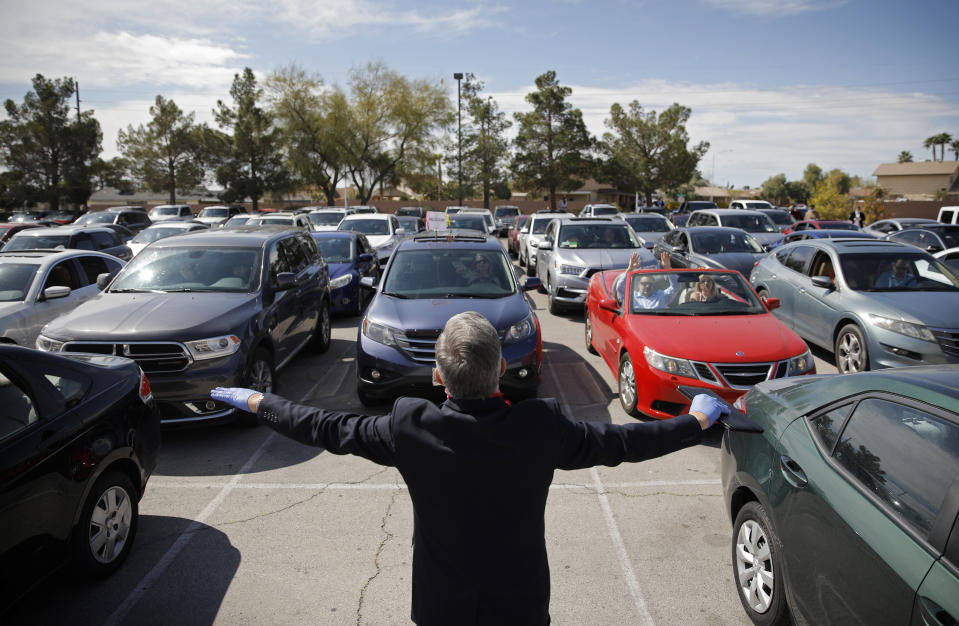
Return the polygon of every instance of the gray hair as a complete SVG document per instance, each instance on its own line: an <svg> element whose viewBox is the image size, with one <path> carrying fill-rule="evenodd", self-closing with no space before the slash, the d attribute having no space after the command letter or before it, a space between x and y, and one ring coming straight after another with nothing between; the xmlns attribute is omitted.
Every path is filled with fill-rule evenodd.
<svg viewBox="0 0 959 626"><path fill-rule="evenodd" d="M497 391L501 364L501 347L499 338L495 329L485 317L475 311L466 311L450 318L439 336L435 347L436 365L448 393L454 399L473 399L484 398Z"/></svg>

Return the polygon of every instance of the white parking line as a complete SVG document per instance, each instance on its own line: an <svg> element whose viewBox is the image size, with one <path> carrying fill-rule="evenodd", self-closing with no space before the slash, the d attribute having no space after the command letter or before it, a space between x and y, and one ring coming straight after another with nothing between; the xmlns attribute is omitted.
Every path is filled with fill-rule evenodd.
<svg viewBox="0 0 959 626"><path fill-rule="evenodd" d="M614 517L606 495L606 488L603 484L597 470L593 466L590 470L596 492L607 523L607 528L622 568L629 589L640 618L640 623L652 626L654 622L648 611L648 607L636 577L627 551ZM548 368L559 395L558 399L563 410L568 416L572 415L563 392L563 387L559 383L553 367Z"/></svg>
<svg viewBox="0 0 959 626"><path fill-rule="evenodd" d="M174 543L151 570L136 586L123 602L105 622L105 626L113 626L124 622L127 615L130 611L160 578L182 549L186 546L193 534L204 525L204 521L212 515L246 473L252 467L277 434L274 430L269 435L232 479L222 487L220 491L210 502L197 517L180 535Z"/></svg>
<svg viewBox="0 0 959 626"><path fill-rule="evenodd" d="M307 490L311 491L326 490L403 490L408 488L403 482L391 483L249 483L232 484L227 481L206 481L202 482L165 480L149 482L149 489L215 489L229 486L235 490ZM614 483L605 483L603 486L607 491L630 488L697 486L717 486L722 483L717 479L703 479L705 480L645 481ZM549 488L555 490L596 489L595 484L573 483L552 483Z"/></svg>

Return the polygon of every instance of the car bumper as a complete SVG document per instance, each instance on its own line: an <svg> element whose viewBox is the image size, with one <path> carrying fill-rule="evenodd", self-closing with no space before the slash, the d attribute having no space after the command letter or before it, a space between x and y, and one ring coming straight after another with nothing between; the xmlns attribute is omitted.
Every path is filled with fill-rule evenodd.
<svg viewBox="0 0 959 626"><path fill-rule="evenodd" d="M406 395L430 395L438 390L432 383L433 362L425 363L412 361L397 349L372 341L360 332L357 343L357 389L371 398L384 400ZM541 340L538 334L522 341L502 346L502 355L507 363L506 372L500 380L500 388L507 396L534 396L538 386L541 361Z"/></svg>
<svg viewBox="0 0 959 626"><path fill-rule="evenodd" d="M228 357L195 362L184 371L175 373L147 373L155 400L160 412L161 425L166 426L214 423L232 421L236 416L236 411L229 405L212 400L209 392L216 387L235 387L244 385L247 355L242 351Z"/></svg>
<svg viewBox="0 0 959 626"><path fill-rule="evenodd" d="M361 296L360 290L358 285L359 277L355 277L348 285L331 290L331 309L332 313L337 314L349 313L355 310L356 303Z"/></svg>
<svg viewBox="0 0 959 626"><path fill-rule="evenodd" d="M952 364L959 363L959 357L950 355L944 352L940 344L910 337L882 329L872 327L868 329L867 340L869 364L872 369L888 368L932 364ZM951 329L944 331L936 331L954 336L959 336L959 329Z"/></svg>
<svg viewBox="0 0 959 626"><path fill-rule="evenodd" d="M581 308L584 306L588 289L588 280L577 275L569 275L559 274L553 280L551 286L555 291L553 295L554 300L559 304L567 306L571 308Z"/></svg>

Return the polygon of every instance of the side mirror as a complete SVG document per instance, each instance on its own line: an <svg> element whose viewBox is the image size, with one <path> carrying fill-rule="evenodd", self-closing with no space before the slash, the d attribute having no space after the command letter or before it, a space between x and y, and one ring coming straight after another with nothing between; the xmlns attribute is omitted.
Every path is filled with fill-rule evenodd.
<svg viewBox="0 0 959 626"><path fill-rule="evenodd" d="M297 281L296 274L289 272L280 272L277 276L275 290L276 292L288 290L297 286Z"/></svg>
<svg viewBox="0 0 959 626"><path fill-rule="evenodd" d="M97 276L96 283L97 287L102 291L104 289L109 285L112 280L113 276L109 273L102 273Z"/></svg>
<svg viewBox="0 0 959 626"><path fill-rule="evenodd" d="M360 278L360 288L364 288L374 290L377 288L374 282L374 278L369 276Z"/></svg>
<svg viewBox="0 0 959 626"><path fill-rule="evenodd" d="M524 226L523 228L519 230L519 233L526 234L530 233L529 232L529 228Z"/></svg>
<svg viewBox="0 0 959 626"><path fill-rule="evenodd" d="M361 263L367 263L372 261L374 257L371 253L362 253L357 257L357 261Z"/></svg>
<svg viewBox="0 0 959 626"><path fill-rule="evenodd" d="M537 245L537 249L540 250L552 250L553 247L551 242L546 240L544 240Z"/></svg>
<svg viewBox="0 0 959 626"><path fill-rule="evenodd" d="M814 286L821 288L832 288L834 283L833 279L831 277L823 275L819 275L811 277L811 281Z"/></svg>
<svg viewBox="0 0 959 626"><path fill-rule="evenodd" d="M620 306L616 299L611 297L602 297L599 301L600 308L605 309L611 311L619 311Z"/></svg>
<svg viewBox="0 0 959 626"><path fill-rule="evenodd" d="M522 291L529 291L536 290L542 287L543 284L541 279L538 277L527 277L522 284Z"/></svg>
<svg viewBox="0 0 959 626"><path fill-rule="evenodd" d="M406 229L402 227L396 229L394 234L397 235L402 235L406 234Z"/></svg>
<svg viewBox="0 0 959 626"><path fill-rule="evenodd" d="M764 299L767 310L771 311L775 309L780 308L781 304L780 299L772 297L768 297Z"/></svg>
<svg viewBox="0 0 959 626"><path fill-rule="evenodd" d="M43 292L43 301L62 298L68 296L71 292L71 288L66 286L53 286L46 288Z"/></svg>
<svg viewBox="0 0 959 626"><path fill-rule="evenodd" d="M646 240L641 240L643 241L643 245L646 249L650 250L654 250L655 242Z"/></svg>

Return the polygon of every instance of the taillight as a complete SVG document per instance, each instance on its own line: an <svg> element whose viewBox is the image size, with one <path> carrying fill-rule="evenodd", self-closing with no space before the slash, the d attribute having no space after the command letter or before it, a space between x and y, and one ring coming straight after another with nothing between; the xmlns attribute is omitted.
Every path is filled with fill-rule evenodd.
<svg viewBox="0 0 959 626"><path fill-rule="evenodd" d="M148 379L142 369L138 367L139 375L140 373L139 398L145 403L149 403L152 399L152 390Z"/></svg>

